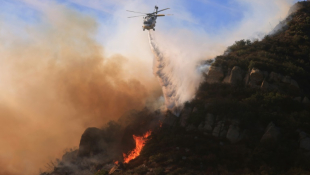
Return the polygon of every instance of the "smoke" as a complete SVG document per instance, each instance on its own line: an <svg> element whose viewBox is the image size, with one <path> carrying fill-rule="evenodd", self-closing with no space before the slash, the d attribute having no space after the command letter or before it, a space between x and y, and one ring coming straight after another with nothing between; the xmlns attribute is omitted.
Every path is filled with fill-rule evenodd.
<svg viewBox="0 0 310 175"><path fill-rule="evenodd" d="M0 174L21 174L30 175L37 174L40 168L44 169L47 163L62 155L64 149L78 146L80 138L84 130L89 126L100 127L110 120L117 119L126 112L133 109L139 110L161 95L159 86L151 82L154 77L148 77L147 82L143 76L144 64L137 64L133 67L127 64L129 58L119 55L105 56L103 49L94 38L98 25L95 19L89 16L81 14L64 6L53 3L42 4L38 2L38 7L31 6L31 8L39 9L40 19L32 24L14 23L20 28L12 27L10 23L6 23L1 27L0 38L0 58L1 62L0 89L0 126L1 130L0 137Z"/></svg>
<svg viewBox="0 0 310 175"><path fill-rule="evenodd" d="M124 162L123 153L127 154L133 150L136 146L132 135L141 136L150 130L155 132L159 130L160 119L162 122L163 116L159 111L153 112L147 109L144 109L140 111L133 111L123 116L118 120L109 122L101 129L91 127L86 129L81 138L81 141L78 150L70 150L63 155L62 160L56 162L52 165L50 174L92 175L99 170L103 168L109 171L114 165L110 163L117 161L120 162Z"/></svg>
<svg viewBox="0 0 310 175"><path fill-rule="evenodd" d="M202 79L201 76L201 71L198 70L192 73L188 72L187 76L183 76L179 69L192 69L191 64L188 64L186 68L184 67L177 67L173 60L182 59L180 54L173 56L175 57L170 57L165 55L172 50L161 50L156 43L154 38L152 35L151 31L149 31L149 40L151 49L154 55L153 68L154 75L157 77L162 87L163 95L165 100L166 108L172 110L177 116L185 101L190 100L194 97L197 88Z"/></svg>

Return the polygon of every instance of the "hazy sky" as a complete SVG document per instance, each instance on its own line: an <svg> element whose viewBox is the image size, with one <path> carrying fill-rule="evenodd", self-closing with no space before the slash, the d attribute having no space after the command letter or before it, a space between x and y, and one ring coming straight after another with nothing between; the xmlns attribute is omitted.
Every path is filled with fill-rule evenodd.
<svg viewBox="0 0 310 175"><path fill-rule="evenodd" d="M40 23L44 20L43 15L45 13L42 9L47 8L48 4L59 4L82 13L96 18L99 25L97 36L98 41L108 46L109 39L118 34L118 30L125 30L131 29L131 24L136 24L135 28L141 35L141 29L142 17L130 19L125 18L137 14L124 11L127 9L142 12L152 12L156 3L160 9L169 7L172 8L164 13L173 14L175 15L159 19L156 28L160 31L172 31L176 29L190 29L199 33L203 33L209 37L218 37L228 30L232 32L236 30L243 25L245 21L251 18L258 25L252 25L255 30L248 29L252 34L256 32L265 32L272 29L281 19L285 18L286 13L282 11L287 9L283 6L291 5L298 0L262 0L258 1L250 0L221 0L217 1L205 0L149 0L93 0L89 1L77 0L50 0L46 1L30 0L0 0L0 6L1 22L8 23L11 25L22 26L32 25L36 23ZM19 30L21 27L16 27L14 32L22 35L24 32ZM247 37L248 33L244 33L244 37ZM125 33L128 35L134 35L131 33ZM52 6L49 8L58 8ZM119 24L123 23L127 25Z"/></svg>
<svg viewBox="0 0 310 175"><path fill-rule="evenodd" d="M89 1L75 0L50 0L50 2L56 2L72 8L83 13L89 14L94 16L102 22L108 24L114 18L114 14L120 9L127 9L140 12L145 12L145 13L153 11L154 5L158 5L160 9L168 7L172 8L165 13L176 13L176 17L170 17L164 20L174 21L176 20L171 18L181 18L185 16L189 18L183 18L182 23L191 25L195 25L209 33L217 33L218 29L228 27L242 21L248 13L250 13L255 8L255 4L259 10L261 5L265 5L270 7L269 10L273 10L275 12L273 5L276 1L261 1L258 3L248 0L221 0L217 1L205 0L167 0L169 1L157 0L150 1L142 0L116 0L112 1L106 0L93 0ZM0 0L1 4L0 8L2 14L6 14L4 20L19 19L27 23L34 23L40 21L40 13L29 4L29 2L37 2L34 0ZM296 0L286 1L292 4L298 0ZM262 11L262 15L267 12ZM183 9L184 14L181 15ZM128 16L132 15L128 12ZM126 15L122 17L126 19ZM282 16L283 19L286 16Z"/></svg>

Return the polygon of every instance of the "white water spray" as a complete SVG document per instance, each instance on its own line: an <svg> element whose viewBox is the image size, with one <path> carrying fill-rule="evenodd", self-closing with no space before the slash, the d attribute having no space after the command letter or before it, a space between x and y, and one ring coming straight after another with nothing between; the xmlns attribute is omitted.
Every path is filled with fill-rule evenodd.
<svg viewBox="0 0 310 175"><path fill-rule="evenodd" d="M158 79L162 88L163 94L165 101L166 108L173 111L175 114L179 114L179 110L177 109L181 108L182 104L180 104L179 100L179 96L177 93L177 86L172 80L172 79L171 75L167 72L167 68L168 60L165 59L164 55L160 52L159 48L154 40L154 39L150 31L149 32L149 40L150 46L154 55L153 68L153 72L154 74Z"/></svg>
<svg viewBox="0 0 310 175"><path fill-rule="evenodd" d="M190 47L183 48L177 48L172 45L165 49L159 47L154 38L151 32L149 30L149 40L151 49L154 55L153 68L153 73L158 79L162 88L163 94L165 101L166 108L172 111L175 115L179 115L181 111L185 102L193 99L195 95L200 83L203 79L202 73L208 69L208 65L201 65L201 59L194 53L198 53L194 49L190 49Z"/></svg>

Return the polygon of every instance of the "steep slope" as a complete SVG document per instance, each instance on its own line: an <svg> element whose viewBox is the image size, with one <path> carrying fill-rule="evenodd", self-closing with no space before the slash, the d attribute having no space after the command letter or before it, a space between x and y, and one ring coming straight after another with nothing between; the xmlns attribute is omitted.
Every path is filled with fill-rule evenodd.
<svg viewBox="0 0 310 175"><path fill-rule="evenodd" d="M128 170L119 174L254 174L310 174L310 158L310 107L309 103L310 89L310 2L299 2L293 8L299 9L282 22L272 34L268 35L261 41L254 41L244 40L238 41L232 46L228 48L224 55L217 57L206 75L206 82L201 85L194 100L186 104L179 119L168 112L162 130L154 132L142 152L140 157L127 165Z"/></svg>

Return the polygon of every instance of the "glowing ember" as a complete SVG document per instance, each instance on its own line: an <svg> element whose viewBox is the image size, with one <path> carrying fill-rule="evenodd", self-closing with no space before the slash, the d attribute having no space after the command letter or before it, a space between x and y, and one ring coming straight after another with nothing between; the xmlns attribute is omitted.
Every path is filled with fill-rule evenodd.
<svg viewBox="0 0 310 175"><path fill-rule="evenodd" d="M145 135L139 137L134 135L133 134L133 139L134 139L136 144L136 148L129 153L129 155L126 155L124 152L123 155L124 159L124 163L128 163L129 161L134 159L139 156L141 151L144 146L146 141L147 141L147 138L151 135L151 131L148 131L148 132L144 134Z"/></svg>

